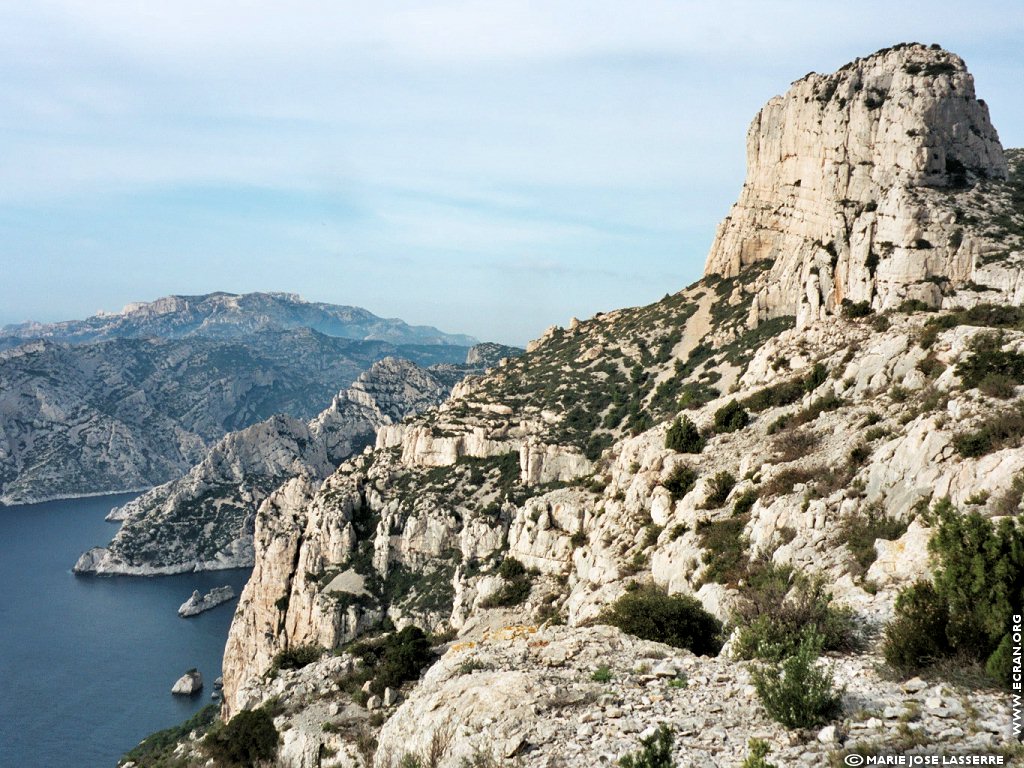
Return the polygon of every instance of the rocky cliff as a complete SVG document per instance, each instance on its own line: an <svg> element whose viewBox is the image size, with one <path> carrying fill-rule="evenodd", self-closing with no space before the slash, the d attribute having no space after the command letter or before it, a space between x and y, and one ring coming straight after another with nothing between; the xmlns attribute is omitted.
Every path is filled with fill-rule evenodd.
<svg viewBox="0 0 1024 768"><path fill-rule="evenodd" d="M464 367L444 366L425 369L405 360L387 357L359 376L353 385L336 396L329 407L308 423L280 415L224 437L183 477L152 489L123 507L114 509L107 519L125 521L108 548L96 547L83 554L73 568L76 573L150 575L251 566L253 523L257 507L276 488L293 476L321 480L328 476L344 458L372 443L378 429L442 401L466 371Z"/></svg>
<svg viewBox="0 0 1024 768"><path fill-rule="evenodd" d="M747 134L747 176L737 202L720 226L707 261L706 273L731 277L758 261L769 265L749 310L751 324L782 315L795 315L800 326L840 309L843 303L866 303L875 309L891 309L910 299L935 307L963 302L949 294L970 284L1000 291L1008 300L1020 303L1022 285L999 269L986 268L988 257L1006 250L1005 237L969 223L968 212L980 202L972 190L978 181L1006 179L1007 163L984 101L976 99L973 80L960 57L937 48L911 44L898 46L855 61L831 75L810 74L795 83L784 96L774 98L756 115Z"/></svg>
<svg viewBox="0 0 1024 768"><path fill-rule="evenodd" d="M524 355L457 386L449 400L404 424L380 430L375 449L350 458L322 483L293 480L262 503L253 528L256 565L236 611L225 654L224 718L260 705L274 707L282 766L389 766L409 759L440 766L518 764L534 766L612 764L668 723L676 735L670 753L677 765L735 766L754 737L765 740L779 768L928 745L934 752L1009 749L1006 694L961 687L955 680L887 679L879 670L879 638L901 589L928 575L937 501L996 517L1020 513L1023 489L1024 316L1019 292L1024 190L1020 152L1003 153L961 61L945 51L911 45L880 52L828 76L810 75L764 109L751 130L752 175L711 250L705 279L652 305L602 314L545 332ZM799 599L801 583L818 583L856 618L861 640L821 661L846 688L830 724L814 731L787 730L766 716L733 633L719 656L698 656L596 625L610 604L637 589L691 596L729 627L742 622L767 573L787 579L777 611ZM382 698L360 672L368 652L351 639L413 625L432 633L440 659L415 681ZM282 662L313 646L337 653L293 672ZM958 245L937 236L955 223L962 231Z"/></svg>

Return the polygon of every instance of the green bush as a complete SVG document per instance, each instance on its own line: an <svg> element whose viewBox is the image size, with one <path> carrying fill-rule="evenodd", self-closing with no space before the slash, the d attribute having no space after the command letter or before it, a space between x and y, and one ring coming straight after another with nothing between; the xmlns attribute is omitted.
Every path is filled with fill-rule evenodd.
<svg viewBox="0 0 1024 768"><path fill-rule="evenodd" d="M668 477L662 484L670 493L673 500L677 500L681 499L693 489L698 477L696 472L685 465L679 464L673 470Z"/></svg>
<svg viewBox="0 0 1024 768"><path fill-rule="evenodd" d="M913 675L923 668L949 655L951 651L945 632L948 621L948 607L930 582L920 582L901 591L896 603L896 617L886 626L882 652L888 665L901 673Z"/></svg>
<svg viewBox="0 0 1024 768"><path fill-rule="evenodd" d="M855 302L845 299L842 303L842 312L845 317L852 319L865 317L870 315L873 312L868 301Z"/></svg>
<svg viewBox="0 0 1024 768"><path fill-rule="evenodd" d="M619 762L620 768L673 768L675 763L672 757L672 748L674 741L674 734L668 726L662 724L656 733L641 739L641 749L629 755L624 756Z"/></svg>
<svg viewBox="0 0 1024 768"><path fill-rule="evenodd" d="M498 575L504 579L505 583L493 594L480 603L483 608L506 607L518 605L524 602L528 598L532 588L532 582L530 576L525 567L520 561L510 557L505 557L498 569Z"/></svg>
<svg viewBox="0 0 1024 768"><path fill-rule="evenodd" d="M610 682L614 676L610 669L607 665L600 665L594 672L591 677L591 680L596 682L605 683Z"/></svg>
<svg viewBox="0 0 1024 768"><path fill-rule="evenodd" d="M714 415L714 426L716 431L720 433L726 433L736 431L742 429L748 425L750 421L750 416L743 406L735 400L731 401L716 411Z"/></svg>
<svg viewBox="0 0 1024 768"><path fill-rule="evenodd" d="M154 733L148 736L133 749L124 755L119 764L131 762L142 768L170 765L177 745L194 731L204 735L216 721L219 708L217 704L208 704L183 723Z"/></svg>
<svg viewBox="0 0 1024 768"><path fill-rule="evenodd" d="M770 717L790 729L815 727L839 715L841 694L835 690L832 674L818 666L819 642L812 634L804 638L796 652L779 663L755 667L751 671L753 683L762 703Z"/></svg>
<svg viewBox="0 0 1024 768"><path fill-rule="evenodd" d="M746 515L751 509L759 497L758 491L751 487L737 496L734 501L733 508L733 514L737 516Z"/></svg>
<svg viewBox="0 0 1024 768"><path fill-rule="evenodd" d="M729 494L736 485L736 480L734 476L727 471L722 471L715 474L709 482L709 491L706 501L707 508L716 508L724 505Z"/></svg>
<svg viewBox="0 0 1024 768"><path fill-rule="evenodd" d="M283 670L300 669L319 660L326 651L322 646L312 644L285 649L276 654L272 662L272 670Z"/></svg>
<svg viewBox="0 0 1024 768"><path fill-rule="evenodd" d="M681 453L699 454L705 446L705 440L700 434L695 424L686 416L675 419L666 433L665 448Z"/></svg>
<svg viewBox="0 0 1024 768"><path fill-rule="evenodd" d="M654 586L645 586L626 593L603 613L600 620L636 637L687 649L698 655L716 655L721 647L721 624L692 597L681 595L669 595Z"/></svg>
<svg viewBox="0 0 1024 768"><path fill-rule="evenodd" d="M953 445L960 454L967 458L976 458L1016 444L1024 435L1024 404L1018 402L1014 407L988 416L973 430L954 434Z"/></svg>
<svg viewBox="0 0 1024 768"><path fill-rule="evenodd" d="M916 671L944 657L963 656L992 666L997 671L1003 667L1001 646L1008 631L1014 610L1024 603L1024 525L1015 519L1004 518L997 524L975 512L961 514L944 499L932 510L938 525L928 546L936 560L932 583L920 582L901 593L896 604L896 616L887 628L883 649L888 664L901 671ZM1007 678L1001 677L1000 682L1007 684Z"/></svg>
<svg viewBox="0 0 1024 768"><path fill-rule="evenodd" d="M998 375L1016 384L1024 383L1024 354L1002 350L1003 336L999 333L977 336L971 344L972 354L958 362L955 370L966 388L978 387L983 380L994 375Z"/></svg>
<svg viewBox="0 0 1024 768"><path fill-rule="evenodd" d="M422 669L433 661L429 640L424 632L418 627L411 625L378 640L359 643L352 647L351 653L360 658L373 675L370 688L373 693L382 694L385 688L398 688L406 681L416 679Z"/></svg>
<svg viewBox="0 0 1024 768"><path fill-rule="evenodd" d="M748 741L749 754L739 768L776 768L775 765L767 761L767 756L771 751L768 742L762 739L752 738Z"/></svg>
<svg viewBox="0 0 1024 768"><path fill-rule="evenodd" d="M216 765L228 768L254 768L266 761L273 760L277 753L278 743L278 734L271 715L263 708L252 710L244 710L235 715L229 722L218 728L211 729L203 742L205 749Z"/></svg>
<svg viewBox="0 0 1024 768"><path fill-rule="evenodd" d="M877 539L896 540L905 533L909 523L887 517L881 507L869 507L857 513L845 517L840 521L839 534L840 540L845 544L852 554L857 565L855 575L862 576L875 560L877 555L874 545Z"/></svg>
<svg viewBox="0 0 1024 768"><path fill-rule="evenodd" d="M847 652L857 648L861 644L854 613L850 609L837 607L823 583L817 580L793 579L791 571L767 562L751 573L748 586L733 618L738 630L735 652L739 658L778 661L797 652L802 642L809 634L816 638L821 650Z"/></svg>

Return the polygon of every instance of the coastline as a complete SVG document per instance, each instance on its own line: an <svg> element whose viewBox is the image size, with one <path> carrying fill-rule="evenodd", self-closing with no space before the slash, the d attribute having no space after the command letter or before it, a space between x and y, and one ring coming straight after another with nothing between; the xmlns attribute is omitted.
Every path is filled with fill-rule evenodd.
<svg viewBox="0 0 1024 768"><path fill-rule="evenodd" d="M72 494L48 496L26 500L18 500L13 502L5 501L6 497L0 497L0 511L6 508L29 506L51 502L103 497L130 494L141 494L157 486L143 486L143 487L118 490L110 490Z"/></svg>

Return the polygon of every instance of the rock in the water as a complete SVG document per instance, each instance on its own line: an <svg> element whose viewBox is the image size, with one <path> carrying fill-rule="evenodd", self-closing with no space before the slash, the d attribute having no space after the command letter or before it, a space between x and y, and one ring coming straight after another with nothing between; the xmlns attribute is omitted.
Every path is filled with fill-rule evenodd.
<svg viewBox="0 0 1024 768"><path fill-rule="evenodd" d="M235 595L233 588L229 585L213 589L204 596L200 595L199 591L195 590L190 598L178 608L178 614L182 617L189 617L197 615L233 599Z"/></svg>
<svg viewBox="0 0 1024 768"><path fill-rule="evenodd" d="M171 693L177 695L192 695L197 693L203 689L203 682L201 674L197 670L193 669L188 671L180 678L176 682L172 688Z"/></svg>

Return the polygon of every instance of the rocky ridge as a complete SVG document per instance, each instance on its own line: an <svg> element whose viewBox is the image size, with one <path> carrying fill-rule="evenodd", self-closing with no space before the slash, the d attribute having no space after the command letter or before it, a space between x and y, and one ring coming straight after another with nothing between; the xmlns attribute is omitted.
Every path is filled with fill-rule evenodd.
<svg viewBox="0 0 1024 768"><path fill-rule="evenodd" d="M851 750L1008 750L1007 695L935 680L888 680L877 671L878 630L891 615L898 590L929 574L930 503L942 498L993 518L1021 511L1024 465L1020 436L963 452L963 439L1020 406L1021 379L986 388L969 375L993 344L1004 354L1024 354L1020 286L1024 188L1020 151L1002 152L958 58L916 44L880 52L831 75L806 78L768 112L812 98L804 90L839 83L828 99L861 99L858 110L876 111L853 86L856 77L915 78L899 94L899 129L854 131L873 159L863 212L887 189L897 198L937 175L917 159L923 146L961 160L965 171L927 204L962 210L962 240L954 252L921 246L928 269L854 283L825 279L842 290L813 311L805 277L822 272L818 251L803 250L815 209L831 222L832 193L823 187L770 225L738 209L720 230L703 281L649 306L612 312L547 331L523 356L457 386L449 400L406 424L381 430L374 449L350 458L322 483L296 478L268 496L253 525L256 565L239 603L225 652L223 717L275 701L281 766L390 766L409 756L441 767L515 763L542 766L613 764L663 721L673 724L678 765L736 766L753 736L768 741L777 766L820 765ZM642 584L696 597L714 616L731 623L744 588L744 568L763 562L821 579L862 625L866 649L823 659L845 690L840 716L818 732L786 731L768 719L752 693L748 665L733 659L731 642L719 657L701 657L592 625L611 602ZM359 665L346 651L349 641L372 632L412 624L455 640L438 646L444 655L390 705L373 698L358 706L346 687ZM779 145L793 148L792 168L817 168L835 133L808 142L815 120L796 123L794 109L774 124ZM680 414L694 421L706 443L693 455L666 447L666 432ZM956 253L964 242L997 244L972 252L998 286L956 276ZM337 652L294 672L273 671L280 654L313 645ZM848 531L882 518L885 536L869 535L867 559ZM832 240L839 264L856 237L837 228ZM794 251L754 248L772 228ZM741 424L722 428L719 414L729 405L745 414ZM508 558L528 569L517 583L501 575ZM906 132L917 124L931 131L923 144ZM845 297L859 309L836 312ZM756 208L746 187L742 206Z"/></svg>
<svg viewBox="0 0 1024 768"><path fill-rule="evenodd" d="M296 294L282 293L262 293L236 294L219 292L204 295L190 296L171 295L149 302L133 302L117 313L103 312L86 319L51 323L29 322L0 328L0 350L35 339L77 344L121 338L150 338L179 339L196 337L226 339L239 339L263 332L308 329L333 337L367 341L384 341L392 344L443 345L470 347L478 343L473 337L459 334L448 334L428 326L411 326L401 320L381 318L362 308L306 301Z"/></svg>
<svg viewBox="0 0 1024 768"><path fill-rule="evenodd" d="M231 600L236 596L233 587L229 586L214 588L205 595L201 595L199 591L195 590L188 600L179 607L178 613L182 618L195 616Z"/></svg>

